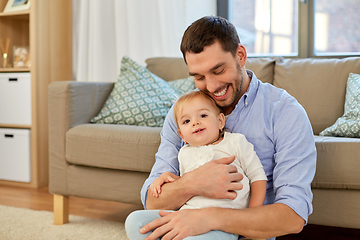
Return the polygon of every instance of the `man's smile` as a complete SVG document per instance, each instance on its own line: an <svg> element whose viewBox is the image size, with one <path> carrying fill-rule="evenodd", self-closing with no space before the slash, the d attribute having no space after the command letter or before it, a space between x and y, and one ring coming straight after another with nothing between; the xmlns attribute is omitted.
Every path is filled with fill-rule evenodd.
<svg viewBox="0 0 360 240"><path fill-rule="evenodd" d="M213 95L216 100L221 100L225 98L226 96L227 90L228 92L229 85L227 85L223 90L215 92L213 92Z"/></svg>

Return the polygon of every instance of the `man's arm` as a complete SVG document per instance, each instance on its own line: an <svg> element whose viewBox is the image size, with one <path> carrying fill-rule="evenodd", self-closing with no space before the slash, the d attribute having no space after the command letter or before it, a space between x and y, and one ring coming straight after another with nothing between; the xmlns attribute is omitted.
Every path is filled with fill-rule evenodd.
<svg viewBox="0 0 360 240"><path fill-rule="evenodd" d="M247 237L268 238L294 233L299 233L303 228L305 221L290 208L287 205L279 203L272 204L258 207L238 210L222 209L217 208L209 209L209 218L216 219L214 228L228 232L236 233Z"/></svg>
<svg viewBox="0 0 360 240"><path fill-rule="evenodd" d="M166 183L173 182L180 178L180 177L172 173L168 172L165 172L159 176L150 186L148 191L148 195L149 193L152 195L157 198L161 192L162 190L162 185L164 185Z"/></svg>
<svg viewBox="0 0 360 240"><path fill-rule="evenodd" d="M209 217L218 220L213 222L216 224L215 229L221 230L234 233L248 237L269 238L294 233L299 233L303 228L305 221L290 208L287 205L279 203L272 204L258 207L231 211L231 209L209 209Z"/></svg>
<svg viewBox="0 0 360 240"><path fill-rule="evenodd" d="M156 229L146 240L156 239L161 236L165 235L164 238L173 240L174 236L180 239L187 237L205 233L215 229L248 237L261 238L269 238L294 233L299 233L303 228L305 221L290 208L287 205L274 203L274 204L261 206L252 208L242 209L211 208L195 209L187 209L174 212L167 212L159 211L162 217L146 225L141 229L141 233L145 233L154 229Z"/></svg>
<svg viewBox="0 0 360 240"><path fill-rule="evenodd" d="M181 178L176 181L171 183L167 183L162 186L162 192L157 199L151 195L153 194L147 194L147 209L154 209L177 210L188 200L194 196L202 196L210 198L223 199L235 199L237 195L235 190L241 190L243 185L239 182L243 179L243 175L237 172L237 168L233 165L228 165L235 160L234 156L211 161L200 167L186 174Z"/></svg>
<svg viewBox="0 0 360 240"><path fill-rule="evenodd" d="M185 202L193 196L191 192L186 187L185 181L180 177L177 181L169 183L165 183L162 187L162 192L155 198L150 192L150 188L148 191L146 203L147 209L157 209L172 210L176 210L180 208Z"/></svg>
<svg viewBox="0 0 360 240"><path fill-rule="evenodd" d="M141 190L141 200L143 204L145 209L153 209L155 205L153 207L152 200L152 195L149 190L149 186L164 172L170 172L176 175L180 176L179 165L177 157L179 150L182 146L182 140L177 131L176 123L173 118L173 106L169 112L165 120L163 128L161 132L161 143L159 147L158 151L155 156L156 160L154 165L148 178L145 182ZM166 194L166 189L170 183L162 185L163 189L162 193L156 201L160 204L158 209L172 209L168 207L161 208L162 205L161 202ZM148 200L149 199L150 204L148 207Z"/></svg>

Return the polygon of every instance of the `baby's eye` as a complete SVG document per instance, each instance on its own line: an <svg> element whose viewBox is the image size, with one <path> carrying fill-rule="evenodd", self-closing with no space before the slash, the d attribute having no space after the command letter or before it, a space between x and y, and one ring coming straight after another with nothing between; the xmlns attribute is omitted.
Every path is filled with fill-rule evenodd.
<svg viewBox="0 0 360 240"><path fill-rule="evenodd" d="M185 120L184 119L183 124L186 124L190 122L190 120Z"/></svg>
<svg viewBox="0 0 360 240"><path fill-rule="evenodd" d="M204 118L208 116L207 114L203 114L202 113L201 118Z"/></svg>

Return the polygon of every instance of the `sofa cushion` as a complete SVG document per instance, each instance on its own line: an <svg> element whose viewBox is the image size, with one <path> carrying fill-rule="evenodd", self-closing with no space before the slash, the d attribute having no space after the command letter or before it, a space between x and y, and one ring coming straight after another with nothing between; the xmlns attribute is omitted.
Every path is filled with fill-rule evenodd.
<svg viewBox="0 0 360 240"><path fill-rule="evenodd" d="M122 58L121 67L121 71L118 80L114 85L112 91L99 114L90 121L93 123L123 124L129 125L161 127L168 112L173 104L181 94L173 89L167 82L153 74L147 69L141 66L126 56Z"/></svg>
<svg viewBox="0 0 360 240"><path fill-rule="evenodd" d="M319 135L324 136L328 136L351 137L360 137L360 75L356 74L350 73L347 83L346 92L345 104L344 109L344 115L337 120L334 125L323 130Z"/></svg>
<svg viewBox="0 0 360 240"><path fill-rule="evenodd" d="M333 137L315 136L315 142L317 150L317 162L316 173L312 185L313 188L340 189L355 189L360 190L360 163L359 159L360 153L360 139L352 138Z"/></svg>
<svg viewBox="0 0 360 240"><path fill-rule="evenodd" d="M189 71L188 67L183 59L183 58L158 57L157 57L153 58L150 58L145 61L147 65L146 66L151 72L163 79L167 81L172 80L189 77Z"/></svg>
<svg viewBox="0 0 360 240"><path fill-rule="evenodd" d="M83 124L70 129L66 134L66 159L69 163L73 164L96 167L103 168L124 170L146 172L150 172L155 160L155 154L160 143L160 135L161 127L155 127L134 126L122 125L100 124Z"/></svg>
<svg viewBox="0 0 360 240"><path fill-rule="evenodd" d="M265 83L269 83L273 84L274 77L275 58L247 58L246 67L246 69L248 69L254 72L258 79Z"/></svg>
<svg viewBox="0 0 360 240"><path fill-rule="evenodd" d="M360 73L360 58L351 57L353 58L335 59L282 59L276 61L274 75L274 86L284 89L297 99L307 112L315 134L319 134L323 130L333 124L344 112L345 94L346 84L349 73Z"/></svg>

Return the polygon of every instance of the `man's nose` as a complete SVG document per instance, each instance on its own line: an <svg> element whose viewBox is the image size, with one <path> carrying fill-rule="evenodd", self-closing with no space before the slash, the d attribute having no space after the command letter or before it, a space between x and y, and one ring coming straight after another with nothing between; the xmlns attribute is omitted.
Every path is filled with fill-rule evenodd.
<svg viewBox="0 0 360 240"><path fill-rule="evenodd" d="M209 76L206 80L206 86L207 90L211 93L216 92L221 86L221 82L214 76Z"/></svg>

